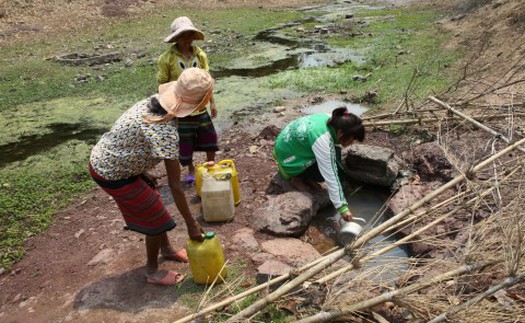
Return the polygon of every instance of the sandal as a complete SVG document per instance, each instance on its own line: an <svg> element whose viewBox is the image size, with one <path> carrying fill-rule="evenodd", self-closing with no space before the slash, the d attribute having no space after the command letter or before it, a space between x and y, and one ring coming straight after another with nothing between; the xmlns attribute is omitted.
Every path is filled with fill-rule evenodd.
<svg viewBox="0 0 525 323"><path fill-rule="evenodd" d="M152 276L148 277L146 277L147 279L147 283L161 285L166 285L171 286L176 285L183 281L186 277L182 274L172 270L170 270L166 272L165 276L159 279Z"/></svg>
<svg viewBox="0 0 525 323"><path fill-rule="evenodd" d="M191 174L188 174L185 178L185 183L187 184L191 184L195 182L195 175Z"/></svg>

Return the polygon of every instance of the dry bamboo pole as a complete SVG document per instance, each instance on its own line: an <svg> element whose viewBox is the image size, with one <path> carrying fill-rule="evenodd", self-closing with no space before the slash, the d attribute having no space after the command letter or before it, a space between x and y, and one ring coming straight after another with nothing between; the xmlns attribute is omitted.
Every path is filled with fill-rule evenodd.
<svg viewBox="0 0 525 323"><path fill-rule="evenodd" d="M193 320L209 313L217 309L230 304L238 300L246 297L252 294L265 289L272 285L286 280L293 276L292 273L287 273L287 274L277 277L264 283L236 295L228 298L220 302L211 305L199 311L199 312L188 315L172 323L184 323L189 322ZM305 270L317 264L325 259L331 255L331 253L341 249L336 247L328 251L328 254L315 260L308 264L296 270L295 272L300 272Z"/></svg>
<svg viewBox="0 0 525 323"><path fill-rule="evenodd" d="M492 108L509 107L524 106L525 104L524 102L516 102L514 103L492 104L474 104L468 103L464 105L468 107L469 108ZM459 104L459 105L463 105L460 101Z"/></svg>
<svg viewBox="0 0 525 323"><path fill-rule="evenodd" d="M462 207L456 207L454 210L436 219L430 223L403 238L396 241L369 255L357 260L357 261L353 261L348 265L337 270L315 281L315 283L322 284L341 275L342 274L347 271L355 268L356 262L358 262L360 266L370 260L391 250L392 249L401 245L415 237L419 234L425 231L449 217L457 212Z"/></svg>
<svg viewBox="0 0 525 323"><path fill-rule="evenodd" d="M492 295L501 289L510 287L521 282L525 281L525 276L521 275L519 276L508 277L501 282L490 287L485 291L475 297L460 305L455 306L449 309L448 311L437 316L433 319L426 323L436 323L445 321L450 319L448 318L464 310L482 300L487 297Z"/></svg>
<svg viewBox="0 0 525 323"><path fill-rule="evenodd" d="M450 111L460 117L470 122L476 126L488 132L497 138L501 139L507 143L510 143L510 139L506 137L498 132L482 124L471 117L453 108L449 105L447 103L443 102L432 96L430 96L429 99L434 102ZM525 149L518 147L517 149L521 151L521 152L525 152Z"/></svg>
<svg viewBox="0 0 525 323"><path fill-rule="evenodd" d="M419 109L414 111L410 111L391 113L386 113L373 115L369 116L365 116L361 118L363 121L377 119L381 119L390 118L395 115L413 115L425 113L431 113L440 112L444 111L440 108L429 108L427 109ZM468 109L486 109L488 108L492 110L503 107L519 106L524 104L522 103L515 104L504 104L496 106L480 105L468 106Z"/></svg>
<svg viewBox="0 0 525 323"><path fill-rule="evenodd" d="M340 309L328 312L323 311L309 317L297 321L298 323L327 322L342 316L350 314L353 312L365 309L387 301L391 301L396 297L409 294L450 279L471 272L480 270L497 262L495 261L486 261L484 262L480 262L469 265L462 265L453 270L447 272L437 276L429 280L413 284L400 289L390 291L377 296Z"/></svg>
<svg viewBox="0 0 525 323"><path fill-rule="evenodd" d="M439 112L443 111L442 109L438 109L434 108L435 109L421 110L414 111L408 112L390 113L376 114L378 115L367 116L360 118L364 121L376 119L379 119L390 118L396 114L401 115L413 115L418 113L429 112Z"/></svg>
<svg viewBox="0 0 525 323"><path fill-rule="evenodd" d="M434 198L440 195L466 178L466 175L462 174L441 186L401 212L357 239L353 244L348 246L343 250L337 251L330 255L324 260L287 283L283 285L276 290L230 318L227 322L237 322L242 321L258 312L260 310L301 284L335 262L354 249L363 245L369 240L380 234L399 220L403 218ZM522 139L488 158L471 169L471 172L474 173L482 169L496 160L525 143L525 139Z"/></svg>
<svg viewBox="0 0 525 323"><path fill-rule="evenodd" d="M332 264L345 255L345 249L337 250L324 260L303 273L294 279L283 285L273 292L267 295L250 306L246 308L229 319L225 322L242 322L258 312L269 304L273 302L283 295L286 294L296 287L328 266Z"/></svg>
<svg viewBox="0 0 525 323"><path fill-rule="evenodd" d="M368 119L365 123L364 121L363 124L365 127L374 127L383 126L394 125L401 124L399 125L408 124L425 123L430 122L434 122L439 121L439 118L436 117L432 118L423 118L403 119L395 120L377 121L373 121L372 119ZM458 119L459 121L459 118L455 118Z"/></svg>
<svg viewBox="0 0 525 323"><path fill-rule="evenodd" d="M363 125L366 127L375 127L393 125L413 124L435 122L441 120L437 115L436 117L426 118L419 118L405 119L393 120L375 121L371 119L364 120ZM500 115L492 115L482 116L478 118L480 119L488 120L505 118L508 116L499 114ZM445 117L441 119L454 120L462 120L458 117Z"/></svg>

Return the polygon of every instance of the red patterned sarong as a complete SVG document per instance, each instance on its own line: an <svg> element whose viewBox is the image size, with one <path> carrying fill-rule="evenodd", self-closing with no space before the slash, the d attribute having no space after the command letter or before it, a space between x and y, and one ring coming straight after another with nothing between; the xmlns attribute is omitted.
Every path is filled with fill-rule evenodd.
<svg viewBox="0 0 525 323"><path fill-rule="evenodd" d="M174 228L176 224L173 218L167 211L163 204L158 191L152 188L139 176L134 176L130 178L116 181L107 180L96 173L90 165L90 174L96 183L115 200L125 220L128 229L148 235L156 235L170 230Z"/></svg>

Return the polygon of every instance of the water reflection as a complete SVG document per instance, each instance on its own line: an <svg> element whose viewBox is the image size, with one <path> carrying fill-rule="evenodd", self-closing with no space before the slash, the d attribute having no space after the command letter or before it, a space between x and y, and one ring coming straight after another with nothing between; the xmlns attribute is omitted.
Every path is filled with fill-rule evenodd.
<svg viewBox="0 0 525 323"><path fill-rule="evenodd" d="M350 103L338 100L331 100L327 101L317 104L308 106L304 108L302 112L306 114L319 114L317 113L331 114L334 109L340 107L347 107L348 111L355 114L355 115L360 116L368 110L367 108L359 104Z"/></svg>
<svg viewBox="0 0 525 323"><path fill-rule="evenodd" d="M26 159L26 158L48 150L70 140L78 140L95 143L98 137L104 133L108 129L101 129L85 128L85 125L79 124L61 124L63 123L49 125L46 127L52 131L43 135L34 135L24 137L17 142L0 146L0 168L10 163Z"/></svg>

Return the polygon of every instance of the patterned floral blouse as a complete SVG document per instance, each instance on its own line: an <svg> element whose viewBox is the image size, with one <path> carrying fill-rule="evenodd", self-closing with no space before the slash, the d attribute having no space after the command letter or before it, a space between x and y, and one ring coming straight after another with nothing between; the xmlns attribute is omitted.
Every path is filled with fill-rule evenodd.
<svg viewBox="0 0 525 323"><path fill-rule="evenodd" d="M138 175L152 168L165 159L173 160L179 158L179 138L176 119L160 123L149 122L144 119L144 115L152 115L148 110L151 97L137 103L123 114L116 122L109 132L105 133L93 149L91 153L90 162L95 172L107 180L119 180Z"/></svg>

